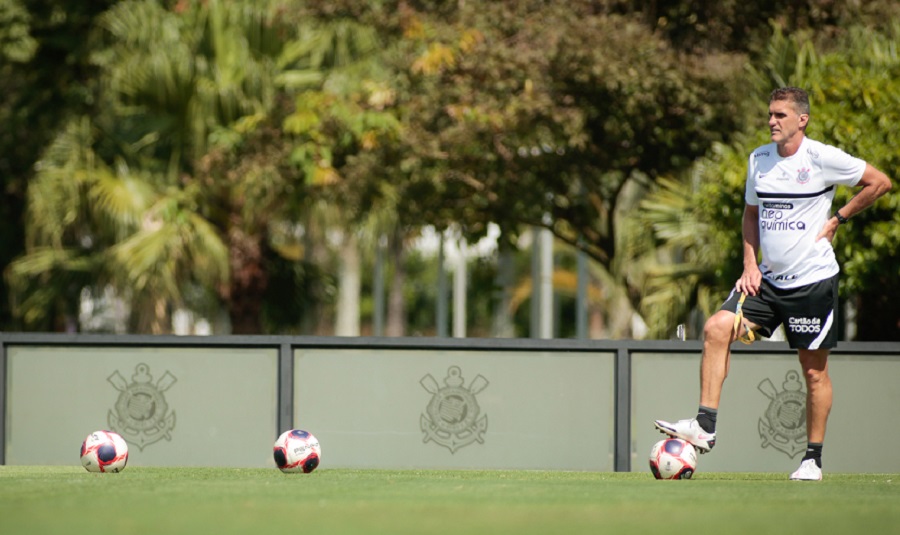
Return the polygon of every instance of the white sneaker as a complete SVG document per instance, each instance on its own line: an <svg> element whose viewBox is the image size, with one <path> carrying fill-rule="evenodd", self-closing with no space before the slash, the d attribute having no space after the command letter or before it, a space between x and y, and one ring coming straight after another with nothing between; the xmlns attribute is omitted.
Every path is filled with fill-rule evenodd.
<svg viewBox="0 0 900 535"><path fill-rule="evenodd" d="M716 439L716 433L708 433L703 430L696 419L685 419L672 423L660 420L655 420L655 427L661 432L669 436L682 439L693 445L701 454L707 453L714 447Z"/></svg>
<svg viewBox="0 0 900 535"><path fill-rule="evenodd" d="M809 459L802 461L800 466L796 471L791 474L790 479L794 480L817 481L822 480L822 470L819 468L814 459Z"/></svg>

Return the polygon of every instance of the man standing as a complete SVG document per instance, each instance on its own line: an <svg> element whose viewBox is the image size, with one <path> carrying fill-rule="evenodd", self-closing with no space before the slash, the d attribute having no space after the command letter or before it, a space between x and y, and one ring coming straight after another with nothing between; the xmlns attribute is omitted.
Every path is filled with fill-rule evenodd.
<svg viewBox="0 0 900 535"><path fill-rule="evenodd" d="M688 441L702 453L709 452L715 444L716 419L722 388L729 369L730 344L739 339L750 344L757 336L768 337L782 324L790 347L797 350L807 389L807 449L799 468L789 477L793 480L822 480L821 458L827 420L832 404L832 387L828 372L828 354L837 343L835 312L838 305L838 285L839 269L831 243L838 227L891 189L891 180L879 170L837 148L806 138L805 131L811 114L807 92L796 87L784 87L771 92L768 111L771 142L753 151L749 158L742 225L744 270L726 302L705 324L701 370L700 403L697 417L672 423L658 419L654 424L662 433ZM830 214L836 186L862 187L846 205Z"/></svg>

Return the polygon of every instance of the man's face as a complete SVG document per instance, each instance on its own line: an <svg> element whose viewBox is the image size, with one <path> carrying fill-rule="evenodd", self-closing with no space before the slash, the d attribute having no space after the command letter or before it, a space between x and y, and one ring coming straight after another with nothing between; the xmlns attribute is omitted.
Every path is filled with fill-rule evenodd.
<svg viewBox="0 0 900 535"><path fill-rule="evenodd" d="M808 122L809 116L805 114L799 114L792 102L784 100L776 100L769 103L769 118L768 123L770 130L771 140L777 144L782 146L794 139L800 139L802 136L801 128L805 127Z"/></svg>

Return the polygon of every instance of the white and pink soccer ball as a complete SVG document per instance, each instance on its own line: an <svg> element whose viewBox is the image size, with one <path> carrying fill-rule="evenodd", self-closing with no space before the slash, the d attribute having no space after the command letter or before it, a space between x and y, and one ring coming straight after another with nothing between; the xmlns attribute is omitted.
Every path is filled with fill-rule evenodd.
<svg viewBox="0 0 900 535"><path fill-rule="evenodd" d="M678 438L667 438L656 443L651 450L649 461L650 468L656 479L690 479L696 471L698 456L696 450L690 443Z"/></svg>
<svg viewBox="0 0 900 535"><path fill-rule="evenodd" d="M81 462L85 469L90 472L116 473L121 471L125 468L128 458L128 446L125 440L118 434L111 431L102 430L90 433L81 445Z"/></svg>
<svg viewBox="0 0 900 535"><path fill-rule="evenodd" d="M319 465L321 458L321 449L318 439L307 431L299 429L292 429L281 434L274 444L273 452L276 465L283 473L310 473Z"/></svg>

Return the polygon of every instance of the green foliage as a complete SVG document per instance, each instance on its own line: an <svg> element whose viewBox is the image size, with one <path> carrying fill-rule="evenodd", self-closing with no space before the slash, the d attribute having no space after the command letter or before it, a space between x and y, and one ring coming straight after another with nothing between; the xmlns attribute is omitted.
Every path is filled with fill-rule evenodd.
<svg viewBox="0 0 900 535"><path fill-rule="evenodd" d="M57 136L71 117L85 113L96 104L93 99L94 69L90 66L88 56L94 44L92 26L96 16L116 0L103 0L74 4L63 4L54 0L4 1L0 2L0 91L3 97L0 101L0 185L0 218L6 223L0 227L0 265L5 271L11 261L25 251L25 215L27 182L35 173L34 165L49 142ZM0 285L0 326L6 329L23 328L10 307L16 298L7 285Z"/></svg>
<svg viewBox="0 0 900 535"><path fill-rule="evenodd" d="M863 158L893 179L894 188L872 207L853 217L848 225L842 226L835 238L835 250L843 272L841 295L848 299L854 296L859 312L857 319L859 339L900 340L900 304L900 291L896 283L900 278L900 266L896 261L900 256L900 192L896 180L900 173L900 157L896 150L900 137L900 52L900 24L895 22L885 34L874 34L864 28L854 28L843 42L840 49L824 58L815 83L813 126L822 138L831 140L845 151ZM836 194L835 208L842 206L854 192L845 188Z"/></svg>
<svg viewBox="0 0 900 535"><path fill-rule="evenodd" d="M758 89L759 103L756 117L748 117L746 132L736 137L730 145L716 145L711 154L695 163L693 174L699 185L691 203L706 232L698 233L692 246L722 251L725 255L699 257L693 267L699 272L704 272L718 303L743 271L740 230L747 156L756 147L766 143L764 108L769 87L786 84L809 88L812 110L808 136L835 145L849 153L862 158L892 177L900 174L900 160L895 149L900 139L900 97L900 55L897 50L900 34L896 25L886 33L876 34L864 27L849 28L846 36L827 49L815 51L802 35L789 38L776 31L765 57L759 61L761 69L750 73L750 79ZM900 254L900 193L896 188L839 230L833 244L843 272L841 294L844 298L856 295L894 296L869 302L860 319L882 317L883 328L870 335L882 340L896 335L896 319L899 312L889 304L898 298L895 281L900 280L900 269L895 260ZM842 206L856 191L851 188L839 188L835 198L835 208ZM670 247L678 243L657 229L656 236ZM680 308L682 316L687 308Z"/></svg>
<svg viewBox="0 0 900 535"><path fill-rule="evenodd" d="M559 237L573 244L583 235L586 249L599 263L609 266L616 253L615 215L631 182L653 180L656 176L681 169L729 129L729 118L717 104L722 101L733 64L724 63L718 72L702 69L702 59L673 50L665 40L647 31L638 18L598 12L586 1L563 5L496 2L477 11L463 6L456 14L460 23L412 10L404 22L405 37L390 54L395 71L398 105L403 113L402 159L398 172L405 222L429 222L441 228L460 221L470 242L482 236L491 220L513 235L527 225L550 226Z"/></svg>
<svg viewBox="0 0 900 535"><path fill-rule="evenodd" d="M30 254L19 257L8 266L6 276L19 301L17 309L26 327L33 328L55 321L53 314L59 311L57 303L64 303L63 308L70 313L76 310L82 287L89 282L99 287L109 282L115 270L110 266L108 248L137 228L144 209L152 202L153 194L139 176L132 174L126 166L109 167L94 153L95 133L86 117L72 122L47 150L44 158L39 162L37 176L30 182L27 211L29 223L27 241Z"/></svg>
<svg viewBox="0 0 900 535"><path fill-rule="evenodd" d="M1 0L0 5L0 56L10 61L19 62L26 62L32 58L37 48L37 41L30 35L31 27L30 14L18 0Z"/></svg>
<svg viewBox="0 0 900 535"><path fill-rule="evenodd" d="M347 159L362 152L376 150L381 144L393 142L400 130L399 122L393 113L379 109L382 105L378 92L386 90L369 83L364 91L348 98L322 91L305 91L297 96L294 110L284 120L284 132L293 136L295 146L291 154L291 161L301 168L308 184L316 185L333 185L340 181L343 167L353 165ZM341 188L342 193L349 194L348 188Z"/></svg>
<svg viewBox="0 0 900 535"><path fill-rule="evenodd" d="M757 145L762 100L775 83L808 85L814 98L813 136L838 145L897 177L897 55L896 2L736 2L542 2L330 1L124 0L67 4L54 0L0 0L0 85L5 96L0 109L0 176L4 176L3 220L19 221L27 205L28 252L41 255L10 266L19 304L32 301L32 320L72 308L81 287L93 292L110 280L161 293L156 301L217 293L251 331L264 316L282 329L298 309L331 299L334 255L324 251L329 231L358 231L366 246L385 233L407 241L422 224L459 228L470 244L486 234L489 222L500 225L507 245L532 226L548 226L561 241L590 253L611 294L624 295L664 333L689 307L707 311L738 270L745 153ZM841 231L835 244L847 275L843 291L864 294L897 280L898 231L896 190ZM277 312L277 295L266 289L269 268L278 273L278 289L294 281L308 296ZM26 249L25 233L9 225L0 234L5 263ZM64 282L66 288L22 282L24 275ZM476 283L491 285L490 265L478 266ZM482 314L490 305L472 302L472 313ZM407 298L415 307L430 308L430 301ZM292 227L309 230L301 245ZM25 184L37 172L27 204ZM305 262L296 269L284 260Z"/></svg>
<svg viewBox="0 0 900 535"><path fill-rule="evenodd" d="M857 25L875 30L884 30L900 13L900 6L892 0L876 0L841 2L830 0L795 0L791 2L780 2L776 0L743 1L739 0L705 0L656 2L650 3L638 0L615 0L605 3L616 12L641 14L646 25L664 35L679 47L686 49L759 52L770 38L769 23L774 23L789 34L812 29L820 42L829 41L849 26Z"/></svg>
<svg viewBox="0 0 900 535"><path fill-rule="evenodd" d="M896 25L891 35L874 35L859 28L852 32L842 53L830 55L823 59L819 83L821 90L814 95L814 132L852 154L857 155L896 179L900 174L900 156L896 151L900 138L900 64L900 25ZM900 257L900 194L895 183L894 189L871 208L854 217L851 222L836 235L835 246L845 274L843 292L847 295L867 290L890 287L890 281L900 280L900 266L893 259ZM853 194L853 190L843 189L836 194L835 207L841 207Z"/></svg>
<svg viewBox="0 0 900 535"><path fill-rule="evenodd" d="M143 156L162 161L173 175L187 169L206 152L211 133L230 126L247 128L247 118L271 109L276 94L275 80L281 55L295 54L285 49L292 29L279 21L270 1L252 7L246 2L184 2L174 11L153 0L127 0L116 5L100 18L108 46L98 50L93 59L103 72L104 98L116 119L116 130L109 133L141 147Z"/></svg>

